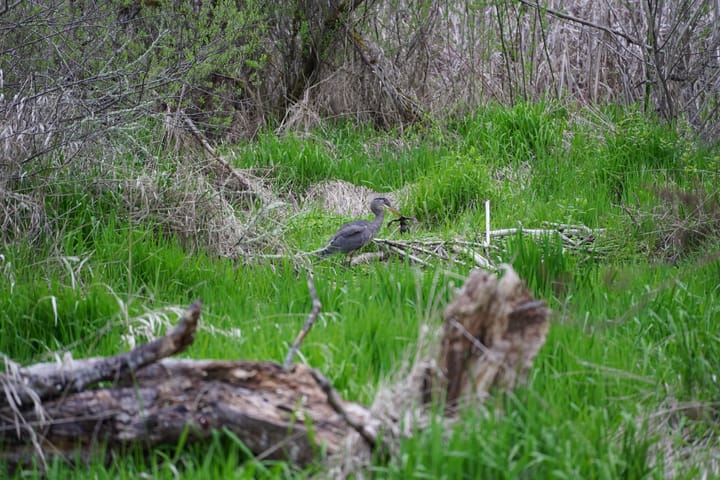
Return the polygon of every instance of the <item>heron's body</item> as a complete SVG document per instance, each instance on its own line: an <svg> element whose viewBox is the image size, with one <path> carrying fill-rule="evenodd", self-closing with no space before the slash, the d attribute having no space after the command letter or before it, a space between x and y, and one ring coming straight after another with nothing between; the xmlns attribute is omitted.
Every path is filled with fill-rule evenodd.
<svg viewBox="0 0 720 480"><path fill-rule="evenodd" d="M328 242L327 246L318 252L319 257L323 257L337 253L350 253L361 248L372 240L377 234L383 225L384 219L384 208L387 207L398 214L385 197L378 197L371 202L370 209L376 215L372 221L364 220L356 220L343 225Z"/></svg>

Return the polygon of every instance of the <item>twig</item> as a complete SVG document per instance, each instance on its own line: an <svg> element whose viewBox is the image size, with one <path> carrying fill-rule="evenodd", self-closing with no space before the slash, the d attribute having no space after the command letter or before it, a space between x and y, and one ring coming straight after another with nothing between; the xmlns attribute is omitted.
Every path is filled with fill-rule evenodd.
<svg viewBox="0 0 720 480"><path fill-rule="evenodd" d="M622 204L620 206L623 211L630 217L630 219L635 226L639 226L640 222L638 221L633 213L626 205Z"/></svg>
<svg viewBox="0 0 720 480"><path fill-rule="evenodd" d="M504 237L514 235L519 233L534 236L541 236L562 234L566 235L583 237L595 234L604 233L606 229L592 229L583 225L569 225L556 223L544 222L544 224L553 228L539 229L531 229L522 227L491 230L487 233L489 237ZM392 241L396 246L413 244L420 245L451 245L456 244L479 248L489 248L488 242L476 242L458 239L450 240L428 240L406 241L392 240L381 238L375 238L374 241L390 244Z"/></svg>
<svg viewBox="0 0 720 480"><path fill-rule="evenodd" d="M368 264L375 260L384 260L386 257L386 251L376 251L374 252L367 252L357 255L352 256L349 262L349 265L354 266L362 264Z"/></svg>
<svg viewBox="0 0 720 480"><path fill-rule="evenodd" d="M563 231L566 230L580 230L584 232L589 235L594 233L593 229L581 224L576 225L574 224L567 224L547 221L543 221L542 224L547 227L551 227L555 229ZM604 232L606 229L596 229L595 232Z"/></svg>
<svg viewBox="0 0 720 480"><path fill-rule="evenodd" d="M411 260L426 266L430 266L428 262L412 254L407 250L411 249L432 257L440 258L444 260L450 260L461 265L465 265L465 263L443 252L431 251L420 245L432 246L436 249L441 246L452 245L452 251L456 253L462 253L472 257L476 264L484 268L488 267L492 264L487 260L467 247L460 247L459 244L466 244L469 242L423 241L425 242L401 241L385 239L374 239L373 241L377 243L384 244L393 252L402 256L406 256ZM475 246L482 246L482 244L476 243L471 244Z"/></svg>
<svg viewBox="0 0 720 480"><path fill-rule="evenodd" d="M580 228L556 229L528 229L521 227L516 228L509 228L490 231L490 235L496 237L502 237L509 236L520 233L532 236L538 236L555 235L561 233L568 235L587 235L587 232Z"/></svg>
<svg viewBox="0 0 720 480"><path fill-rule="evenodd" d="M243 241L250 230L259 222L260 218L264 216L266 212L268 212L283 205L283 202L276 202L266 207L267 206L262 205L258 212L253 218L246 226L242 234L233 247L234 248L238 247Z"/></svg>
<svg viewBox="0 0 720 480"><path fill-rule="evenodd" d="M307 278L307 282L311 298L312 298L312 308L301 330L294 341L287 355L283 364L283 369L288 371L304 339L311 329L318 316L321 309L322 305L318 298L311 271L308 271Z"/></svg>
<svg viewBox="0 0 720 480"><path fill-rule="evenodd" d="M558 223L544 222L544 225L552 228L536 229L527 229L522 227L492 230L485 230L485 240L481 242L476 242L457 239L451 240L394 240L383 238L374 238L374 243L384 244L395 253L406 255L412 260L427 266L427 262L409 253L410 249L421 253L425 255L464 264L452 255L447 255L445 251L437 252L439 248L444 247L454 254L466 255L472 259L476 265L482 268L492 268L492 262L487 258L477 253L476 249L499 248L495 245L490 245L490 237L507 237L519 234L533 237L556 236L560 237L564 247L575 250L594 242L596 234L604 233L606 229L592 229L583 225L571 225Z"/></svg>
<svg viewBox="0 0 720 480"><path fill-rule="evenodd" d="M413 255L406 250L400 248L392 245L388 245L389 249L399 255L404 256L417 263L419 263L425 266L429 266L429 264L415 255Z"/></svg>
<svg viewBox="0 0 720 480"><path fill-rule="evenodd" d="M373 431L365 425L357 422L348 415L342 404L342 401L328 379L321 372L316 369L312 369L311 372L318 385L326 395L329 404L343 419L350 426L366 441L371 450L375 450L377 443L377 433Z"/></svg>
<svg viewBox="0 0 720 480"><path fill-rule="evenodd" d="M216 151L210 144L206 137L199 130L188 116L178 111L177 114L182 115L183 121L190 131L196 138L210 155L214 157L217 157Z"/></svg>
<svg viewBox="0 0 720 480"><path fill-rule="evenodd" d="M395 240L385 239L373 239L377 243L383 243L389 246L394 246L402 249L405 248L410 248L424 254L435 257L440 256L437 252L434 252L420 246L419 247L419 242L400 242Z"/></svg>
<svg viewBox="0 0 720 480"><path fill-rule="evenodd" d="M472 258L474 262L477 266L485 269L493 267L492 262L473 250L469 247L465 247L457 245L453 246L453 252L464 254Z"/></svg>
<svg viewBox="0 0 720 480"><path fill-rule="evenodd" d="M210 154L230 176L237 180L244 191L256 196L259 196L257 192L253 191L252 187L248 180L240 175L233 166L220 155L216 151L210 144L208 140L187 115L182 112L178 111L176 115L182 115L183 121L190 131L201 144L206 151Z"/></svg>

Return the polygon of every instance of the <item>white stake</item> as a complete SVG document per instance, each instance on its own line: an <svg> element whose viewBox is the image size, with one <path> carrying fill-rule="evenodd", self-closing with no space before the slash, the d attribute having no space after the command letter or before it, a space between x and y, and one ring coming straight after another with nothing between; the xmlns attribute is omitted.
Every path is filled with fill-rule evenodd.
<svg viewBox="0 0 720 480"><path fill-rule="evenodd" d="M486 247L490 247L490 200L486 200L485 204L486 222Z"/></svg>

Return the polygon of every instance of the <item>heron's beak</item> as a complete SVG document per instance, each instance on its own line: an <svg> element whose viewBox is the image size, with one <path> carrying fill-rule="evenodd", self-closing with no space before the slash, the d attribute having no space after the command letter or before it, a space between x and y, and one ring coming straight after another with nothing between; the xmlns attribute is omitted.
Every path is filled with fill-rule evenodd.
<svg viewBox="0 0 720 480"><path fill-rule="evenodd" d="M387 208L397 215L401 216L402 214L396 209L391 206L387 205L386 206Z"/></svg>

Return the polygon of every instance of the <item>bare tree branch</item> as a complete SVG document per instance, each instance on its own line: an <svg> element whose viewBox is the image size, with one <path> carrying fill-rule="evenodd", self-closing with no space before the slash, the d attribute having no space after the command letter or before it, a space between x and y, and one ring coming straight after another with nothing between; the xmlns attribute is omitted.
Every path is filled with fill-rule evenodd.
<svg viewBox="0 0 720 480"><path fill-rule="evenodd" d="M182 315L177 326L164 336L153 341L139 346L129 352L111 357L79 360L73 361L71 366L66 367L55 363L42 363L18 370L13 374L0 374L5 395L0 397L0 408L10 405L22 405L31 404L37 399L45 400L62 395L81 391L101 381L122 379L143 367L164 358L183 351L193 342L201 310L200 301L196 301Z"/></svg>
<svg viewBox="0 0 720 480"><path fill-rule="evenodd" d="M308 270L307 277L307 283L312 301L312 308L301 330L291 346L283 364L283 368L287 370L289 369L304 339L310 331L316 320L322 307L322 305L317 296L316 288L314 284L312 272Z"/></svg>
<svg viewBox="0 0 720 480"><path fill-rule="evenodd" d="M540 5L538 0L534 2L527 0L517 0L524 5L544 11L555 17L575 23L603 31L614 36L618 36L624 39L630 43L645 48L649 48L649 46L643 42L622 31L592 22L560 11L552 8Z"/></svg>

